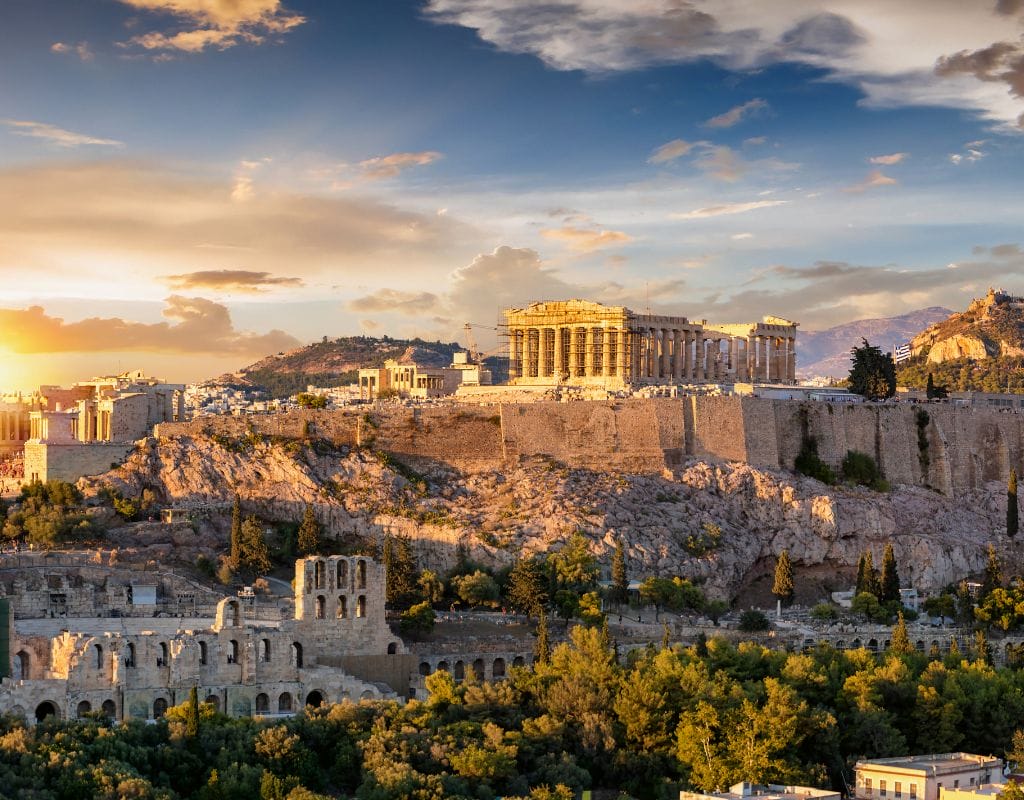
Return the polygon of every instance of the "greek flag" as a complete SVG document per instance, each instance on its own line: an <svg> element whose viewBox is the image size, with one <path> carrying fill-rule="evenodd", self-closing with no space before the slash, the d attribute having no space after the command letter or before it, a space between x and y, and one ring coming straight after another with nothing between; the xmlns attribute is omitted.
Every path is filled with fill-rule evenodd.
<svg viewBox="0 0 1024 800"><path fill-rule="evenodd" d="M911 346L909 342L906 343L894 345L893 350L893 357L894 363L900 363L910 358L911 356Z"/></svg>

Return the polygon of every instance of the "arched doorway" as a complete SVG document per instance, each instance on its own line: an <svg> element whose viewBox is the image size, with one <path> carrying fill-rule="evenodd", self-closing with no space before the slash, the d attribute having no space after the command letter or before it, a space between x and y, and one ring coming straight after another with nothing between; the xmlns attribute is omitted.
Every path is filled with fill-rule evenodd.
<svg viewBox="0 0 1024 800"><path fill-rule="evenodd" d="M92 711L90 701L81 701L78 705L76 711L76 717L81 718Z"/></svg>
<svg viewBox="0 0 1024 800"><path fill-rule="evenodd" d="M102 703L101 710L103 715L109 719L116 719L116 705L113 700L107 699Z"/></svg>
<svg viewBox="0 0 1024 800"><path fill-rule="evenodd" d="M14 660L14 680L26 680L30 679L30 672L31 658L27 651L22 650L17 653Z"/></svg>
<svg viewBox="0 0 1024 800"><path fill-rule="evenodd" d="M41 722L48 717L58 717L58 711L55 703L48 701L44 701L37 706L35 713L35 715L37 722Z"/></svg>
<svg viewBox="0 0 1024 800"><path fill-rule="evenodd" d="M313 690L307 696L305 705L314 707L315 708L322 705L324 701L323 696L319 691Z"/></svg>
<svg viewBox="0 0 1024 800"><path fill-rule="evenodd" d="M255 711L258 713L267 713L269 710L269 696L264 693L259 693L255 699Z"/></svg>
<svg viewBox="0 0 1024 800"><path fill-rule="evenodd" d="M301 643L295 642L292 645L292 665L297 668L303 668L303 649Z"/></svg>
<svg viewBox="0 0 1024 800"><path fill-rule="evenodd" d="M496 658L493 663L492 670L492 676L495 678L504 677L506 667L504 658Z"/></svg>
<svg viewBox="0 0 1024 800"><path fill-rule="evenodd" d="M211 694L205 699L205 703L212 706L215 712L220 712L220 700L217 695Z"/></svg>
<svg viewBox="0 0 1024 800"><path fill-rule="evenodd" d="M168 706L167 700L163 698L157 698L153 704L153 719L159 719L166 713Z"/></svg>
<svg viewBox="0 0 1024 800"><path fill-rule="evenodd" d="M292 710L292 696L286 692L279 695L278 706L278 712L282 713L291 712Z"/></svg>

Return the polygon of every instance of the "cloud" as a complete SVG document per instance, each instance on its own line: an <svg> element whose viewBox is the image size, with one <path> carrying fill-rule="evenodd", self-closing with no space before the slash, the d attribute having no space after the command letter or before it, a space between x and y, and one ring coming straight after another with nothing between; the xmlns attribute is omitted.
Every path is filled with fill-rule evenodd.
<svg viewBox="0 0 1024 800"><path fill-rule="evenodd" d="M576 252L587 253L608 247L628 243L634 239L622 231L585 229L566 225L556 229L544 229L539 233L547 239L559 242Z"/></svg>
<svg viewBox="0 0 1024 800"><path fill-rule="evenodd" d="M955 165L959 165L963 163L975 163L983 158L987 155L981 148L987 143L985 139L966 143L963 152L950 154L948 158Z"/></svg>
<svg viewBox="0 0 1024 800"><path fill-rule="evenodd" d="M744 240L754 238L754 234L747 232L742 232L730 236L731 239L739 241L740 240Z"/></svg>
<svg viewBox="0 0 1024 800"><path fill-rule="evenodd" d="M872 164L889 166L898 164L908 157L908 154L904 152L890 154L871 157L867 160Z"/></svg>
<svg viewBox="0 0 1024 800"><path fill-rule="evenodd" d="M706 127L717 128L729 128L754 115L768 108L769 104L761 98L756 98L737 106L724 113L709 119L704 123Z"/></svg>
<svg viewBox="0 0 1024 800"><path fill-rule="evenodd" d="M188 353L261 355L300 346L297 339L277 329L261 335L234 329L227 307L209 300L172 295L166 299L163 314L170 321L151 324L128 321L120 318L91 318L69 323L60 318L49 316L41 306L34 306L24 309L0 309L0 336L7 350L20 354L39 354L73 352L116 352L145 351L165 353Z"/></svg>
<svg viewBox="0 0 1024 800"><path fill-rule="evenodd" d="M748 164L733 150L727 146L707 145L693 163L697 168L714 178L728 182L735 182L748 171Z"/></svg>
<svg viewBox="0 0 1024 800"><path fill-rule="evenodd" d="M222 269L201 271L164 276L163 280L173 289L182 290L197 290L208 289L233 292L256 293L279 287L299 287L303 285L301 278L274 276L270 272Z"/></svg>
<svg viewBox="0 0 1024 800"><path fill-rule="evenodd" d="M763 136L757 136L744 139L743 144L745 146L756 146L764 144L767 140L767 137Z"/></svg>
<svg viewBox="0 0 1024 800"><path fill-rule="evenodd" d="M872 170L861 182L845 188L844 191L851 193L860 193L870 189L885 186L898 185L897 180L884 174L881 170Z"/></svg>
<svg viewBox="0 0 1024 800"><path fill-rule="evenodd" d="M877 107L916 105L964 108L1002 125L1015 125L1024 108L1018 93L1023 75L1012 42L1007 42L1008 15L1021 13L1019 1L934 3L929 0L906 0L895 15L890 0L865 0L853 4L842 0L777 0L768 15L757 0L704 0L698 3L664 0L627 3L591 0L428 0L424 14L435 22L462 26L502 51L534 55L551 68L604 74L709 60L728 70L751 70L781 63L803 64L823 71L827 77L855 86L866 95L865 104ZM922 20L927 20L928 36L921 36Z"/></svg>
<svg viewBox="0 0 1024 800"><path fill-rule="evenodd" d="M74 53L82 62L88 62L94 60L94 55L90 48L88 42L83 41L73 45L68 44L61 42L56 42L50 47L51 52L62 54Z"/></svg>
<svg viewBox="0 0 1024 800"><path fill-rule="evenodd" d="M66 148L73 148L83 146L100 146L123 147L125 143L115 140L95 137L66 130L47 123L32 121L6 119L1 121L16 135L42 139L58 146Z"/></svg>
<svg viewBox="0 0 1024 800"><path fill-rule="evenodd" d="M409 292L385 288L368 295L350 301L346 306L349 310L361 313L372 313L377 312L394 313L421 317L434 312L438 305L438 296L429 292Z"/></svg>
<svg viewBox="0 0 1024 800"><path fill-rule="evenodd" d="M719 216L743 213L759 209L773 207L787 204L790 201L780 200L763 200L739 203L725 204L700 208L687 212L670 214L670 218L682 220L701 219Z"/></svg>
<svg viewBox="0 0 1024 800"><path fill-rule="evenodd" d="M373 158L359 162L358 167L364 177L370 180L376 180L396 177L404 170L410 167L428 165L442 158L442 154L434 151L425 151L423 152L415 152L397 153L382 157Z"/></svg>
<svg viewBox="0 0 1024 800"><path fill-rule="evenodd" d="M676 139L662 145L656 149L648 159L648 163L657 164L669 162L673 161L687 154L698 144L687 142L681 139Z"/></svg>
<svg viewBox="0 0 1024 800"><path fill-rule="evenodd" d="M153 31L132 38L128 44L138 46L146 50L177 51L196 53L211 47L224 50L242 43L259 44L265 42L268 36L284 34L305 22L305 17L287 10L279 0L119 0L123 4L136 10L172 16L180 20L180 28L169 32Z"/></svg>

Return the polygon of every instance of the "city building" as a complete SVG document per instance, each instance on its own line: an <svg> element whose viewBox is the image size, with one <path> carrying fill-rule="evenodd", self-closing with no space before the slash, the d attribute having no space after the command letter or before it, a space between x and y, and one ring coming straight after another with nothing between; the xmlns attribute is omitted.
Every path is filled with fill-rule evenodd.
<svg viewBox="0 0 1024 800"><path fill-rule="evenodd" d="M757 798L761 800L840 800L840 792L809 787L782 785L774 784L762 785L743 782L731 786L728 791L707 793L683 791L679 792L679 800L744 800L748 798Z"/></svg>
<svg viewBox="0 0 1024 800"><path fill-rule="evenodd" d="M636 313L627 308L582 300L535 302L524 308L511 308L504 311L508 342L510 384L521 386L576 385L615 389L654 384L733 383L737 381L788 384L795 383L797 323L774 317L765 317L761 322L715 325L680 317Z"/></svg>
<svg viewBox="0 0 1024 800"><path fill-rule="evenodd" d="M1002 777L1003 760L993 757L956 752L950 753L875 759L858 761L855 766L855 797L859 800L939 800L943 789L969 789L992 783L994 778Z"/></svg>

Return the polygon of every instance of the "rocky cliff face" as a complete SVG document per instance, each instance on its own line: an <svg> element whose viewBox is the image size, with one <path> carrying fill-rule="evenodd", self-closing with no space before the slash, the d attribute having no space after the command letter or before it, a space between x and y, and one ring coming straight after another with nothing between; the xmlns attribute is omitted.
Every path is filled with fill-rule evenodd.
<svg viewBox="0 0 1024 800"><path fill-rule="evenodd" d="M657 476L570 468L545 457L524 458L506 469L459 470L439 465L423 476L368 449L257 441L246 452L226 448L209 437L181 437L144 443L121 468L81 483L89 494L107 485L130 497L151 489L164 503L208 509L212 522L199 524L198 537L210 537L210 527L223 531L223 519L237 490L246 509L269 519L299 521L306 503L311 504L332 539L381 541L387 533L412 537L422 566L444 571L454 564L456 546L464 544L473 558L499 567L525 554L557 550L572 531L581 530L590 538L592 550L608 568L616 539L624 541L631 578L678 575L701 579L710 595L731 598L782 549L788 549L799 569L824 566L835 577L817 586L815 591L848 588L859 554L872 547L878 560L887 541L894 545L904 582L928 591L983 568L987 544L1002 535L1006 486L995 481L954 501L924 488L900 487L885 495L862 489L832 488L799 476L737 464L690 460Z"/></svg>
<svg viewBox="0 0 1024 800"><path fill-rule="evenodd" d="M1003 356L1015 356L1024 354L1024 299L1010 296L999 290L990 289L985 297L973 301L965 312L953 314L946 319L929 327L912 339L911 345L914 355L927 352L928 361L935 364L961 358L980 359Z"/></svg>

